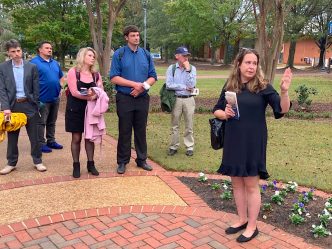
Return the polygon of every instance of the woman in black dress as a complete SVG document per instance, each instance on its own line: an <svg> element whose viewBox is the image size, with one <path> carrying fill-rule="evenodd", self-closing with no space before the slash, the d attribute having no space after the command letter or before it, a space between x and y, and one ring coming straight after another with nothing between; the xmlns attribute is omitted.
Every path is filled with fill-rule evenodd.
<svg viewBox="0 0 332 249"><path fill-rule="evenodd" d="M287 69L282 78L280 86L281 94L279 95L273 86L264 81L262 73L259 66L259 54L253 49L246 49L241 49L234 62L234 67L216 105L213 110L215 117L224 120L228 120L225 124L225 132L223 154L221 165L218 172L231 177L233 187L233 191L239 219L232 224L232 226L226 229L226 234L234 234L244 229L246 230L237 238L237 242L246 242L257 236L258 233L256 221L260 210L261 200L259 185L259 179L267 179L269 176L266 167L267 130L265 114L267 104L272 107L275 118L280 118L290 109L290 100L288 95L288 91L292 77L291 69ZM225 91L231 91L236 93L239 112L239 118L235 118L235 113L231 105L227 101L225 95Z"/></svg>
<svg viewBox="0 0 332 249"><path fill-rule="evenodd" d="M80 178L80 161L79 161L81 145L82 135L84 131L84 126L85 112L87 101L94 101L98 96L89 88L94 87L98 87L103 88L102 80L99 73L95 71L96 53L94 49L87 47L79 50L76 60L77 65L68 71L67 77L69 92L67 97L67 101L65 117L65 126L66 132L71 132L72 134L71 149L73 161L73 178ZM88 172L94 175L99 175L99 173L95 167L94 160L94 150L95 146L93 142L85 139L85 148L88 160L87 165Z"/></svg>

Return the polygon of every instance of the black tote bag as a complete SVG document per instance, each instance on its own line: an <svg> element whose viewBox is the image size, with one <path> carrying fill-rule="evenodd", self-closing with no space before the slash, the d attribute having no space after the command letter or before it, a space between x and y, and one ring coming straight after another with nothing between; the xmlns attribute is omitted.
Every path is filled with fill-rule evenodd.
<svg viewBox="0 0 332 249"><path fill-rule="evenodd" d="M225 121L217 118L212 118L210 119L209 120L210 126L210 130L211 144L212 148L216 150L223 148L224 139Z"/></svg>

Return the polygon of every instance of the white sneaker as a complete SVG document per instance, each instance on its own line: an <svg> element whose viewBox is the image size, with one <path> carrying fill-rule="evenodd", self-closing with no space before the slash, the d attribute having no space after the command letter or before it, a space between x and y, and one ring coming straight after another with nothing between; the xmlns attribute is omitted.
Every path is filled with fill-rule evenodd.
<svg viewBox="0 0 332 249"><path fill-rule="evenodd" d="M12 166L6 165L0 172L1 175L5 175L16 169L16 167Z"/></svg>
<svg viewBox="0 0 332 249"><path fill-rule="evenodd" d="M35 164L35 167L38 171L43 172L47 170L47 168L41 163L39 164Z"/></svg>

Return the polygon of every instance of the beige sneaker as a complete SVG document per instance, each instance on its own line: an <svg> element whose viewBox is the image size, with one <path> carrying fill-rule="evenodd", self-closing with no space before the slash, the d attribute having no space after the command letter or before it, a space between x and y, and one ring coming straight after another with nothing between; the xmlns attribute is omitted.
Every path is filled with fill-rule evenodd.
<svg viewBox="0 0 332 249"><path fill-rule="evenodd" d="M47 170L47 168L41 163L39 164L35 164L35 167L38 171L43 172Z"/></svg>
<svg viewBox="0 0 332 249"><path fill-rule="evenodd" d="M12 166L6 165L0 172L1 175L5 175L10 173L12 171L16 169L16 167Z"/></svg>

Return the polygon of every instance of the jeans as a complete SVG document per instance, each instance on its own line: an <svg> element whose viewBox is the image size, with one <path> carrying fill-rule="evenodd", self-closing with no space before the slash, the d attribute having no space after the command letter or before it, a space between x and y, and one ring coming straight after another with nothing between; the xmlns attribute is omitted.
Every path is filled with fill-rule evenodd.
<svg viewBox="0 0 332 249"><path fill-rule="evenodd" d="M55 132L56 124L58 113L60 101L60 97L54 102L50 103L46 103L41 107L39 111L41 116L38 123L38 132L39 142L41 145L45 145L47 143L45 142L50 143L55 142ZM45 126L46 128L46 141L45 138Z"/></svg>

